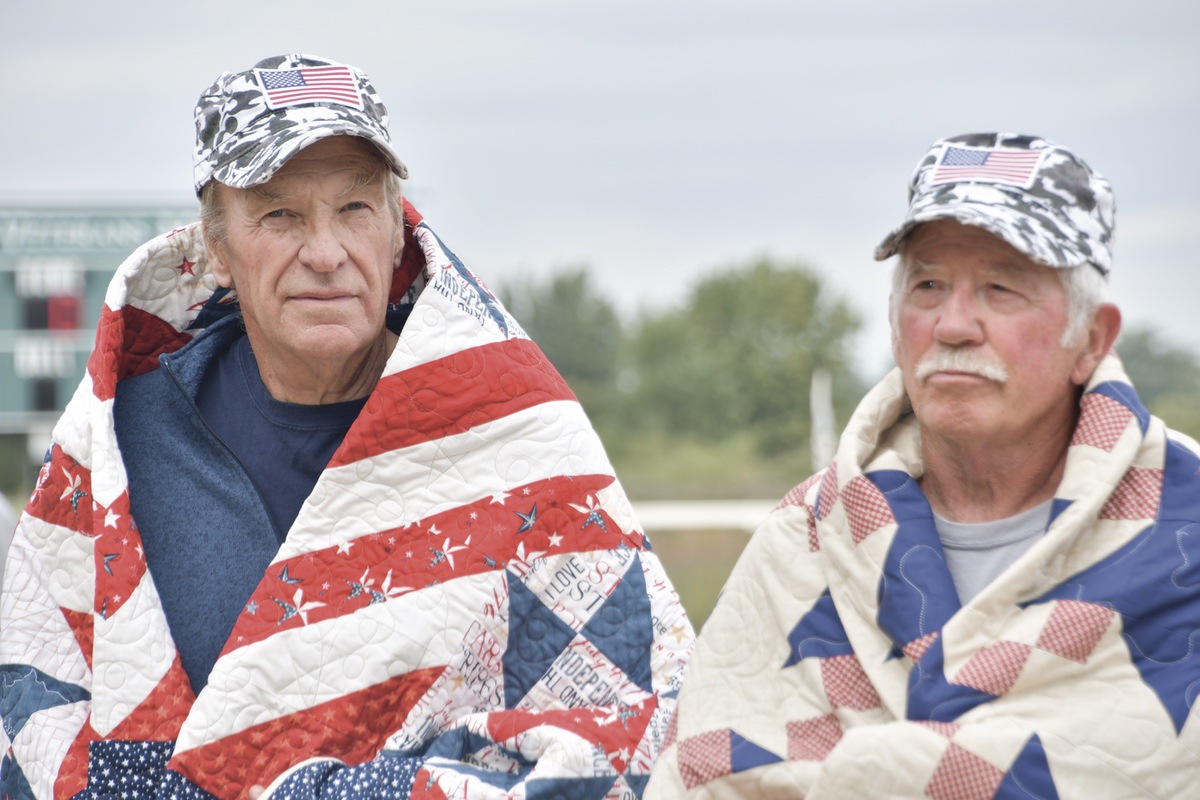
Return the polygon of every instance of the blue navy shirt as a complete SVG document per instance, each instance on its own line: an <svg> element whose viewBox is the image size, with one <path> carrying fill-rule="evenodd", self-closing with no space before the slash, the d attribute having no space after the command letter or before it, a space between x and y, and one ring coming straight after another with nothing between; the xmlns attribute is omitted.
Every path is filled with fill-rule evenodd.
<svg viewBox="0 0 1200 800"><path fill-rule="evenodd" d="M301 505L366 400L322 406L302 406L274 401L262 384L239 316L230 316L214 324L179 351L160 357L160 368L117 383L114 417L117 439L128 475L130 504L143 542L146 560L185 671L196 693L203 687L240 614L257 612L246 603L276 554Z"/></svg>
<svg viewBox="0 0 1200 800"><path fill-rule="evenodd" d="M366 398L323 405L302 405L276 400L270 395L261 378L248 337L243 335L213 362L200 385L196 400L199 411L212 430L234 453L242 463L264 500L278 540L282 542L316 481L366 402Z"/></svg>

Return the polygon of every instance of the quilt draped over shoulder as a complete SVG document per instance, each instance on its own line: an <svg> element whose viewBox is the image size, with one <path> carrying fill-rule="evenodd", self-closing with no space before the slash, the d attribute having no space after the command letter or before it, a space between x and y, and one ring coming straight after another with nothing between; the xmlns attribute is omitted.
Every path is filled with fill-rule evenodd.
<svg viewBox="0 0 1200 800"><path fill-rule="evenodd" d="M476 798L555 796L590 798L640 796L664 737L692 643L691 627L582 409L566 384L498 301L406 203L406 276L398 273L388 315L408 315L381 379L319 480L234 628L202 691L193 697L143 554L113 427L112 403L117 382L156 368L158 355L176 350L234 307L235 294L219 288L208 270L198 223L148 242L120 267L108 291L88 371L63 415L12 546L0 610L0 714L3 718L1 786L8 798L249 797L353 797Z"/></svg>
<svg viewBox="0 0 1200 800"><path fill-rule="evenodd" d="M1200 462L1196 443L1167 429L1142 406L1115 355L1107 356L1081 395L1080 412L1045 536L966 605L960 605L926 498L917 483L923 473L918 428L896 370L867 395L847 426L832 464L789 493L753 536L701 634L664 753L648 788L647 798L931 798L941 800L1191 797L1200 785L1200 726L1193 711L1200 678Z"/></svg>

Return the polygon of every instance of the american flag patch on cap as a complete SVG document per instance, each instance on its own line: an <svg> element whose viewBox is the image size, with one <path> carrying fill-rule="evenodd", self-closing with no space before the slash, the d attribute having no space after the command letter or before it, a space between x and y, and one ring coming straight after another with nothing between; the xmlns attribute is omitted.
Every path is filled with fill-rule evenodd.
<svg viewBox="0 0 1200 800"><path fill-rule="evenodd" d="M987 149L959 147L947 145L941 154L929 182L933 184L974 181L1007 184L1024 188L1029 187L1046 150Z"/></svg>
<svg viewBox="0 0 1200 800"><path fill-rule="evenodd" d="M349 67L338 65L292 69L256 69L269 108L276 109L297 105L320 103L333 103L363 109L363 101L354 75Z"/></svg>

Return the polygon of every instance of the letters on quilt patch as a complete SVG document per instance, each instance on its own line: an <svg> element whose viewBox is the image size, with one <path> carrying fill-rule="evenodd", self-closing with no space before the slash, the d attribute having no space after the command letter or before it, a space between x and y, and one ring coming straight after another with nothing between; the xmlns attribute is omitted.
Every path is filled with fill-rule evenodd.
<svg viewBox="0 0 1200 800"><path fill-rule="evenodd" d="M546 716L578 709L588 717L587 729L604 735L585 741L612 742L603 768L630 785L643 781L665 736L666 714L659 709L657 693L677 690L682 679L679 658L658 640L670 634L671 626L687 626L679 608L672 615L652 603L647 584L662 579L657 562L647 563L597 504L586 502L592 483L572 479L575 494L562 487L516 493L514 504L495 503L496 541L510 540L510 554L485 550L489 540L475 524L452 535L475 531L457 539L419 529L423 541L433 541L421 557L417 583L397 596L437 583L440 601L468 623L440 666L412 672L220 738L177 755L171 764L202 786L231 785L276 774L312 753L336 752L347 765L364 761L382 749L424 757L455 729L477 717L504 727L528 714L529 725L548 724ZM369 575L346 581L329 604L343 607L324 617L326 605L274 615L265 628L280 630L311 624L389 600L388 587ZM512 766L481 729L477 758L500 759L487 767L503 776ZM297 561L296 571L274 581L275 588L294 587L320 572ZM456 593L472 576L498 575L491 592L472 589ZM241 743L248 755L244 762L216 764ZM655 686L654 674L668 678L667 685ZM414 655L397 651L396 664ZM521 508L546 508L536 515ZM389 700L405 697L402 707Z"/></svg>
<svg viewBox="0 0 1200 800"><path fill-rule="evenodd" d="M445 256L445 262L430 264L436 271L429 288L448 300L454 302L457 310L475 319L482 325L492 323L502 336L508 337L510 333L509 317L494 296L477 277L440 239L426 223L422 222L414 227L414 233L421 241L431 237L436 244L435 248L425 248L426 255Z"/></svg>

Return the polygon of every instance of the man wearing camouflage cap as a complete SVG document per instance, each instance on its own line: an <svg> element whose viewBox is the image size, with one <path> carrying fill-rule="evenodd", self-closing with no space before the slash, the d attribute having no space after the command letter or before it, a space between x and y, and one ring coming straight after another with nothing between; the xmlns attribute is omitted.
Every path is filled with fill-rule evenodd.
<svg viewBox="0 0 1200 800"><path fill-rule="evenodd" d="M692 641L691 629L586 417L567 386L499 302L400 196L407 168L392 147L386 109L363 71L321 58L287 54L218 78L196 105L195 184L202 221L146 243L120 267L109 289L87 374L61 421L15 538L0 616L0 708L6 747L0 786L11 797L227 798L592 797L640 794L665 735Z"/></svg>
<svg viewBox="0 0 1200 800"><path fill-rule="evenodd" d="M1192 796L1200 776L1200 727L1191 712L1200 678L1200 651L1195 647L1200 609L1200 449L1147 414L1111 348L1120 328L1120 312L1103 298L1112 261L1114 210L1110 186L1073 152L1035 136L976 133L935 142L912 174L907 217L875 251L878 261L897 254L889 309L896 368L866 396L849 422L832 463L789 493L752 538L698 640L669 740L647 790L650 798L1115 798Z"/></svg>

